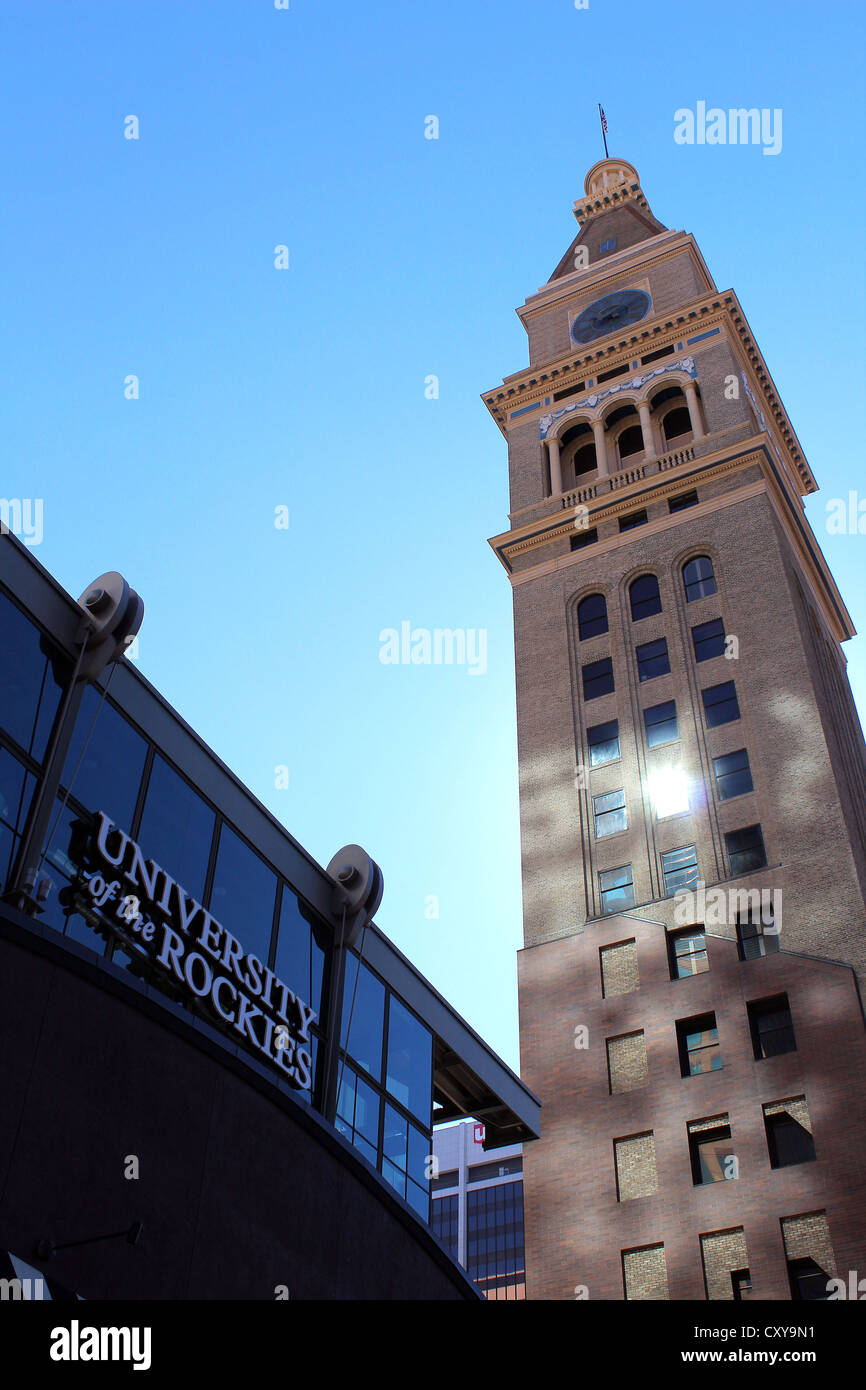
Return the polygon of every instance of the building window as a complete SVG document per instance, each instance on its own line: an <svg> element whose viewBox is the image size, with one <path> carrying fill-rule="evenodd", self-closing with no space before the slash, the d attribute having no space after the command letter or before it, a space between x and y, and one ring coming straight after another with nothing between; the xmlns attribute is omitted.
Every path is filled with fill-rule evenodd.
<svg viewBox="0 0 866 1390"><path fill-rule="evenodd" d="M0 594L0 648L4 657L0 674L0 724L24 752L40 762L45 754L62 691L58 676L62 669L58 651L48 643L39 630L4 594Z"/></svg>
<svg viewBox="0 0 866 1390"><path fill-rule="evenodd" d="M658 1186L654 1135L652 1131L614 1140L614 1149L617 1197L618 1203L654 1194Z"/></svg>
<svg viewBox="0 0 866 1390"><path fill-rule="evenodd" d="M722 1069L722 1062L715 1013L712 1012L676 1022L682 1076L687 1077L694 1076Z"/></svg>
<svg viewBox="0 0 866 1390"><path fill-rule="evenodd" d="M599 880L603 915L608 915L634 906L634 889L632 867L631 864L599 873Z"/></svg>
<svg viewBox="0 0 866 1390"><path fill-rule="evenodd" d="M694 1185L707 1185L722 1181L734 1180L737 1176L737 1162L731 1140L731 1130L725 1115L717 1118L725 1123L701 1121L689 1126L689 1148Z"/></svg>
<svg viewBox="0 0 866 1390"><path fill-rule="evenodd" d="M454 1260L458 1259L458 1228L459 1194L442 1197L434 1197L432 1205L432 1218L431 1225L434 1234ZM453 1174L455 1181L453 1185L456 1185L457 1174Z"/></svg>
<svg viewBox="0 0 866 1390"><path fill-rule="evenodd" d="M691 602L697 599L711 595L717 592L717 587L712 562L708 556L698 556L688 562L683 568L683 579L686 601Z"/></svg>
<svg viewBox="0 0 866 1390"><path fill-rule="evenodd" d="M670 665L667 647L666 639L662 638L645 644L637 645L636 650L640 683L655 678L670 672Z"/></svg>
<svg viewBox="0 0 866 1390"><path fill-rule="evenodd" d="M156 753L149 778L143 814L138 835L139 844L147 847L147 856L165 869L193 896L202 901L215 823L215 813L189 785L160 755Z"/></svg>
<svg viewBox="0 0 866 1390"><path fill-rule="evenodd" d="M525 1298L524 1205L522 1180L469 1190L467 1194L467 1271L487 1300L517 1300Z"/></svg>
<svg viewBox="0 0 866 1390"><path fill-rule="evenodd" d="M587 702L613 692L615 687L611 658L605 658L596 662L585 664L582 668L583 694Z"/></svg>
<svg viewBox="0 0 866 1390"><path fill-rule="evenodd" d="M632 425L622 431L617 440L617 447L620 460L625 460L630 457L644 452L643 432L640 425ZM642 521L635 520L630 518L630 526L642 524L647 521L647 515L644 510L642 513L633 513L632 518L642 515ZM622 523L625 519L620 520L620 532L630 528Z"/></svg>
<svg viewBox="0 0 866 1390"><path fill-rule="evenodd" d="M779 950L778 932L775 928L775 924L772 908L759 908L754 913L751 909L743 914L738 914L736 925L740 960L744 961L759 958Z"/></svg>
<svg viewBox="0 0 866 1390"><path fill-rule="evenodd" d="M645 1035L642 1030L634 1033L607 1038L606 1043L610 1094L619 1094L642 1088L647 1084L648 1074L647 1054Z"/></svg>
<svg viewBox="0 0 866 1390"><path fill-rule="evenodd" d="M736 877L767 866L767 859L760 825L753 825L725 833L725 837L731 868L731 877Z"/></svg>
<svg viewBox="0 0 866 1390"><path fill-rule="evenodd" d="M731 1271L732 1296L734 1301L747 1301L753 1298L752 1282L749 1269Z"/></svg>
<svg viewBox="0 0 866 1390"><path fill-rule="evenodd" d="M784 1218L780 1221L790 1280L792 1300L801 1301L827 1300L829 1279L836 1274L836 1264L825 1211L820 1211Z"/></svg>
<svg viewBox="0 0 866 1390"><path fill-rule="evenodd" d="M691 419L689 411L685 405L672 409L663 418L663 432L666 443L691 433Z"/></svg>
<svg viewBox="0 0 866 1390"><path fill-rule="evenodd" d="M692 628L692 637L696 662L702 662L723 655L726 649L726 636L724 624L721 617L702 624L697 625Z"/></svg>
<svg viewBox="0 0 866 1390"><path fill-rule="evenodd" d="M386 1079L386 1088L395 1099L425 1125L429 1126L431 1120L432 1034L391 992L388 1009L388 1037Z"/></svg>
<svg viewBox="0 0 866 1390"><path fill-rule="evenodd" d="M681 511L697 504L699 500L698 494L696 490L692 490L680 494L668 500L669 512L672 514Z"/></svg>
<svg viewBox="0 0 866 1390"><path fill-rule="evenodd" d="M595 834L597 839L606 837L627 829L627 815L624 789L620 789L615 791L593 797L593 809L595 825Z"/></svg>
<svg viewBox="0 0 866 1390"><path fill-rule="evenodd" d="M431 1142L429 1136L413 1125L386 1101L384 1108L382 1175L422 1218L425 1222L429 1220L429 1175L428 1162Z"/></svg>
<svg viewBox="0 0 866 1390"><path fill-rule="evenodd" d="M771 1166L773 1169L795 1165L814 1160L816 1155L810 1120L804 1096L763 1106L764 1120Z"/></svg>
<svg viewBox="0 0 866 1390"><path fill-rule="evenodd" d="M702 695L707 726L711 728L739 719L740 714L734 682L728 681L713 687L702 689Z"/></svg>
<svg viewBox="0 0 866 1390"><path fill-rule="evenodd" d="M644 719L646 734L647 746L651 748L674 741L678 738L678 726L675 701L668 701L644 710Z"/></svg>
<svg viewBox="0 0 866 1390"><path fill-rule="evenodd" d="M709 970L705 933L702 929L693 927L669 934L668 940L671 974L671 979L684 979Z"/></svg>
<svg viewBox="0 0 866 1390"><path fill-rule="evenodd" d="M598 538L597 528L583 529L570 536L570 548L573 552L596 542Z"/></svg>
<svg viewBox="0 0 866 1390"><path fill-rule="evenodd" d="M755 1059L760 1060L796 1050L796 1042L787 994L781 994L771 998L748 1003L747 1007Z"/></svg>
<svg viewBox="0 0 866 1390"><path fill-rule="evenodd" d="M613 720L588 728L587 735L590 763L591 767L603 765L619 758L621 754L618 725L618 720Z"/></svg>
<svg viewBox="0 0 866 1390"><path fill-rule="evenodd" d="M335 1126L363 1155L373 1166L377 1167L380 1107L380 1099L376 1091L348 1065L342 1068Z"/></svg>
<svg viewBox="0 0 866 1390"><path fill-rule="evenodd" d="M787 1261L792 1301L826 1301L829 1297L828 1285L831 1277L813 1260L809 1258Z"/></svg>
<svg viewBox="0 0 866 1390"><path fill-rule="evenodd" d="M277 880L271 868L224 822L219 833L219 844L209 907L214 916L239 940L243 941L245 950L254 954L264 963L268 960L275 913Z"/></svg>
<svg viewBox="0 0 866 1390"><path fill-rule="evenodd" d="M592 594L582 600L578 605L577 609L579 636L581 641L600 635L608 631L608 620L605 598L600 594Z"/></svg>
<svg viewBox="0 0 866 1390"><path fill-rule="evenodd" d="M732 753L713 758L713 763L719 800L730 799L753 791L753 784L747 751L740 749Z"/></svg>
<svg viewBox="0 0 866 1390"><path fill-rule="evenodd" d="M697 881L698 873L696 850L694 844L662 853L661 860L665 895L671 895Z"/></svg>
<svg viewBox="0 0 866 1390"><path fill-rule="evenodd" d="M622 517L619 520L619 528L620 532L625 532L647 523L648 519L646 510L639 510Z"/></svg>
<svg viewBox="0 0 866 1390"><path fill-rule="evenodd" d="M341 1047L377 1081L381 1081L384 1026L385 986L354 953L349 953L346 962L341 1040ZM349 1017L351 1013L351 1030L349 1030Z"/></svg>
<svg viewBox="0 0 866 1390"><path fill-rule="evenodd" d="M665 1301L669 1299L669 1289L667 1277L664 1243L622 1251L624 1295L626 1301Z"/></svg>
<svg viewBox="0 0 866 1390"><path fill-rule="evenodd" d="M609 998L632 992L640 987L636 939L631 939L600 948L599 954L603 998Z"/></svg>
<svg viewBox="0 0 866 1390"><path fill-rule="evenodd" d="M101 809L120 827L131 828L147 753L147 744L122 714L93 685L86 688L78 714L64 768L63 785L90 813ZM257 952L252 942L248 949Z"/></svg>
<svg viewBox="0 0 866 1390"><path fill-rule="evenodd" d="M604 240L600 245L600 254L604 254L614 251L616 244L616 237L612 237Z"/></svg>
<svg viewBox="0 0 866 1390"><path fill-rule="evenodd" d="M654 575L645 574L634 580L630 586L629 592L632 621L639 621L647 617L662 611L658 581Z"/></svg>

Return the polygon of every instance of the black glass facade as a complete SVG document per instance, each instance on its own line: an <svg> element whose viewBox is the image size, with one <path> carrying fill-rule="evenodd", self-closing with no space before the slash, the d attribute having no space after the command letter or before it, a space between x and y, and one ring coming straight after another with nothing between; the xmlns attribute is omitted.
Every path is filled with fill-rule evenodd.
<svg viewBox="0 0 866 1390"><path fill-rule="evenodd" d="M523 1182L519 1180L471 1190L467 1194L468 1241L467 1254L467 1271L488 1300L521 1299L525 1297Z"/></svg>

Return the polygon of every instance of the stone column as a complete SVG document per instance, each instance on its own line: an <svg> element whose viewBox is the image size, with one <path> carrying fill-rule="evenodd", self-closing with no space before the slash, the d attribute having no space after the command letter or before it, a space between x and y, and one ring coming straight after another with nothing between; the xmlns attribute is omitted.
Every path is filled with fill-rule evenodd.
<svg viewBox="0 0 866 1390"><path fill-rule="evenodd" d="M693 381L689 380L684 387L689 413L693 436L695 440L703 439L705 435L701 417L700 404L697 395L696 387Z"/></svg>
<svg viewBox="0 0 866 1390"><path fill-rule="evenodd" d="M553 437L548 440L548 447L550 468L551 496L555 497L561 495L563 491L562 475L560 457L560 446L558 438Z"/></svg>
<svg viewBox="0 0 866 1390"><path fill-rule="evenodd" d="M648 402L640 402L639 407L639 413L642 432L645 457L647 461L657 458L657 449L654 429Z"/></svg>
<svg viewBox="0 0 866 1390"><path fill-rule="evenodd" d="M604 477L609 475L609 465L604 422L600 419L595 419L592 424L599 475Z"/></svg>

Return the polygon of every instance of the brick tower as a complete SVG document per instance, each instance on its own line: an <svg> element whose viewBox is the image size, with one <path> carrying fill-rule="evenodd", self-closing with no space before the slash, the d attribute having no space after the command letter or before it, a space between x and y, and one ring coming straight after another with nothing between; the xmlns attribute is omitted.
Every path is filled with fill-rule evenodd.
<svg viewBox="0 0 866 1390"><path fill-rule="evenodd" d="M800 500L817 485L734 292L717 290L691 233L666 229L653 215L631 164L608 157L591 168L574 211L579 233L549 280L518 312L529 337L529 365L483 397L508 443L511 529L490 541L510 577L514 596L524 920L519 967L522 1074L544 1103L542 1137L525 1155L528 1298L826 1298L853 1269L866 1278L866 1035L858 985L866 983L866 755L840 645L854 633Z"/></svg>

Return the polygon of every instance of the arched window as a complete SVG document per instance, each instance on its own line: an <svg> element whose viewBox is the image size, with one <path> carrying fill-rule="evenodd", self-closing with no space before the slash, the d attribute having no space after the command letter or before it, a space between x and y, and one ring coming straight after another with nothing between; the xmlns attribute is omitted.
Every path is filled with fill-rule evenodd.
<svg viewBox="0 0 866 1390"><path fill-rule="evenodd" d="M717 587L712 562L708 556L698 556L689 561L683 568L683 578L686 600L688 602L717 593Z"/></svg>
<svg viewBox="0 0 866 1390"><path fill-rule="evenodd" d="M659 587L656 577L650 574L640 576L632 582L629 591L632 621L638 621L648 616L662 611Z"/></svg>
<svg viewBox="0 0 866 1390"><path fill-rule="evenodd" d="M573 462L575 478L596 470L598 466L595 447L594 443L588 443L576 451Z"/></svg>
<svg viewBox="0 0 866 1390"><path fill-rule="evenodd" d="M665 416L663 422L663 429L666 442L691 432L691 420L688 408L684 405L669 411Z"/></svg>
<svg viewBox="0 0 866 1390"><path fill-rule="evenodd" d="M592 594L582 600L577 607L579 635L580 641L608 632L608 621L605 598L600 594Z"/></svg>
<svg viewBox="0 0 866 1390"><path fill-rule="evenodd" d="M643 434L640 425L631 425L620 434L618 442L619 455L621 459L643 452L644 448Z"/></svg>

